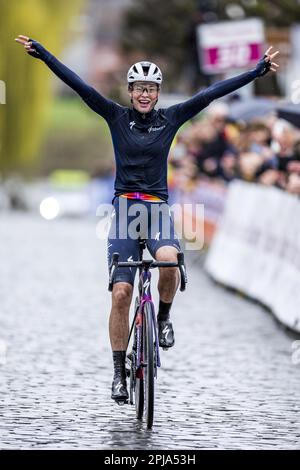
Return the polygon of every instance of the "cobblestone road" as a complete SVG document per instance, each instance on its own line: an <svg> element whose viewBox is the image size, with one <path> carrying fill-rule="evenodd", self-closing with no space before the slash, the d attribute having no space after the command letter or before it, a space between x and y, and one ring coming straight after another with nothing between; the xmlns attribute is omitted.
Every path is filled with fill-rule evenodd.
<svg viewBox="0 0 300 470"><path fill-rule="evenodd" d="M212 283L195 262L189 265L189 288L185 294L178 293L172 313L176 329L176 347L163 354L157 387L156 419L153 431L147 431L142 423L136 422L132 406L119 407L110 400L111 370L112 363L107 329L110 300L107 284L105 243L95 237L96 222L92 220L61 220L46 222L37 217L15 214L2 216L0 220L0 342L1 348L0 381L0 448L5 449L17 448L114 449L259 449L300 448L299 401L300 364L294 365L291 359L293 338L280 328L270 315L258 306L230 293Z"/></svg>

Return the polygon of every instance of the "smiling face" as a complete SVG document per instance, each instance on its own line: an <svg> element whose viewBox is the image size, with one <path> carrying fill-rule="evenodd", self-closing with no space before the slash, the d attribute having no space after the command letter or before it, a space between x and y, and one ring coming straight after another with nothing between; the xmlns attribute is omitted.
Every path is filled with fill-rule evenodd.
<svg viewBox="0 0 300 470"><path fill-rule="evenodd" d="M158 99L159 93L159 87L156 83L152 82L137 82L129 85L128 89L128 93L131 98L133 106L138 112L143 113L147 113L151 112L155 105Z"/></svg>

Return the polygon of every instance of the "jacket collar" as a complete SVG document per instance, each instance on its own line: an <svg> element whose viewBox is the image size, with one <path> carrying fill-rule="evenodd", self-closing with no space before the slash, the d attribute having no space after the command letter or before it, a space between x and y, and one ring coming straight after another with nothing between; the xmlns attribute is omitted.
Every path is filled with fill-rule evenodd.
<svg viewBox="0 0 300 470"><path fill-rule="evenodd" d="M147 123L151 122L156 114L157 111L153 108L149 113L142 113L138 112L135 108L132 108L133 115L135 120L139 121L138 122L147 124Z"/></svg>

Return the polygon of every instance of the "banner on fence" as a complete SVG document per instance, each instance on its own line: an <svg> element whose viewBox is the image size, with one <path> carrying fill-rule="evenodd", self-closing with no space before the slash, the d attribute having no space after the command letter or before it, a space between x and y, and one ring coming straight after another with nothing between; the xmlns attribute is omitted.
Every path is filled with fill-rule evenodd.
<svg viewBox="0 0 300 470"><path fill-rule="evenodd" d="M283 324L296 331L300 331L300 199L276 188L238 181L230 184L223 215L209 250L205 267L208 273L218 281L243 292L247 295L258 300L271 309L275 315Z"/></svg>

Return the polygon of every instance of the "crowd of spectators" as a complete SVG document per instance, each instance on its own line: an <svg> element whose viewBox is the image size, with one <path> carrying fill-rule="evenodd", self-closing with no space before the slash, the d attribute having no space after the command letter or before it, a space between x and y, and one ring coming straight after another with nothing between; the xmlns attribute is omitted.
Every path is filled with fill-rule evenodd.
<svg viewBox="0 0 300 470"><path fill-rule="evenodd" d="M212 103L201 118L180 131L170 153L170 163L175 177L179 175L180 181L186 184L192 184L203 179L225 184L235 179L240 179L269 186L273 185L290 193L300 195L300 131L287 121L277 117L276 113L273 112L263 118L253 119L249 122L238 121L234 122L230 119L230 105L224 102Z"/></svg>

